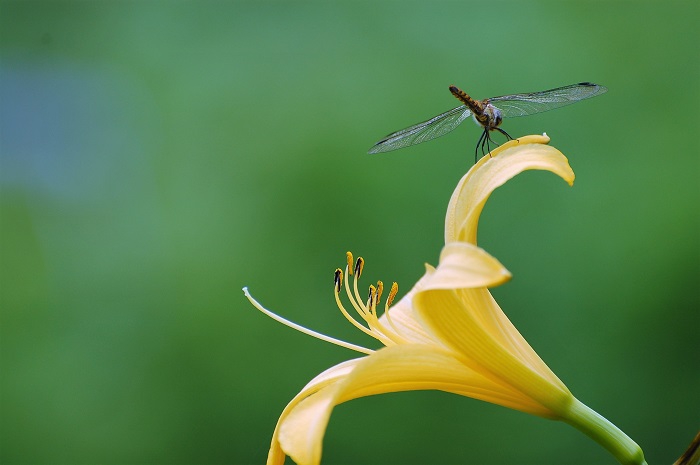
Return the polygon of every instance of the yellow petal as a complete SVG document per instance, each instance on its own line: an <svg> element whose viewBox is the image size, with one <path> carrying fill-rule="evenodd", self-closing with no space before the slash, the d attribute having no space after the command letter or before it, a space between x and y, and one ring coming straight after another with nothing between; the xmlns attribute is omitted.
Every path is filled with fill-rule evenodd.
<svg viewBox="0 0 700 465"><path fill-rule="evenodd" d="M476 235L479 216L487 199L494 190L522 171L534 169L547 170L557 174L571 185L575 176L565 156L555 148L545 145L550 139L545 136L527 136L516 140L507 142L493 151L491 156L485 156L462 178L454 192L449 204L446 219L445 242L465 241L476 244Z"/></svg>
<svg viewBox="0 0 700 465"><path fill-rule="evenodd" d="M497 342L505 347L508 351L516 356L525 364L551 382L564 388L564 384L558 379L527 342L504 313L489 291L485 289L475 289L473 290L457 290L458 297L474 318Z"/></svg>
<svg viewBox="0 0 700 465"><path fill-rule="evenodd" d="M406 295L389 310L389 315L385 314L379 319L383 326L392 328L406 340L416 343L441 344L420 319L413 304L413 296L427 287L432 289L447 288L462 288L496 286L510 279L511 275L498 260L477 246L465 242L447 244L441 252L440 263L437 270L430 265L426 265L426 273Z"/></svg>
<svg viewBox="0 0 700 465"><path fill-rule="evenodd" d="M279 440L282 450L288 455L299 465L315 465L321 463L322 441L335 401L338 389L336 384L325 388L306 398L297 405L282 422L280 427Z"/></svg>
<svg viewBox="0 0 700 465"><path fill-rule="evenodd" d="M281 421L279 439L282 450L300 465L317 465L321 460L322 441L331 412L335 405L359 397L392 392L433 389L455 393L513 408L537 415L549 416L550 412L526 396L497 379L492 379L470 368L447 351L437 347L419 344L408 344L384 348L358 361L348 376L322 388L293 407Z"/></svg>
<svg viewBox="0 0 700 465"><path fill-rule="evenodd" d="M313 394L333 385L350 374L355 366L362 358L345 361L326 370L311 380L287 405L280 416L274 431L268 456L267 465L284 465L286 455L282 449L279 439L280 431L280 427L282 423L293 409L302 401Z"/></svg>
<svg viewBox="0 0 700 465"><path fill-rule="evenodd" d="M424 289L451 289L492 287L503 283L511 278L511 274L499 261L482 249L472 244L465 242L453 242L446 244L441 253L439 264L436 271L425 285Z"/></svg>
<svg viewBox="0 0 700 465"><path fill-rule="evenodd" d="M467 363L474 363L471 367L486 376L498 379L526 395L545 409L550 410L550 416L559 416L566 408L573 398L570 392L539 358L503 314L497 315L480 307L490 296L485 289L439 290L425 290L415 296L414 301L423 320L445 345L462 354Z"/></svg>

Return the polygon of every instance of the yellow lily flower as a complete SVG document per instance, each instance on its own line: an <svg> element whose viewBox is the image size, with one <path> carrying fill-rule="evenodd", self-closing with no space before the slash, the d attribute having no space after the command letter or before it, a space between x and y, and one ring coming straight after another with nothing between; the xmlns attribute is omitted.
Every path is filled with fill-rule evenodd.
<svg viewBox="0 0 700 465"><path fill-rule="evenodd" d="M623 464L645 465L641 449L619 429L578 401L529 345L504 314L487 289L509 280L511 276L501 263L475 244L478 220L486 200L495 189L520 172L532 169L552 171L572 186L575 177L565 156L549 145L547 136L527 136L503 145L479 161L460 181L450 200L446 217L445 244L436 268L426 264L426 273L405 296L392 306L398 290L396 283L392 285L380 317L377 311L383 292L383 283L370 286L367 301L360 297L358 283L365 261L348 253L346 271L336 270L334 287L336 303L346 318L363 332L377 339L384 347L375 351L326 336L290 322L266 309L244 289L245 294L254 306L271 317L302 332L367 355L347 361L326 370L308 383L291 401L283 411L275 429L267 461L268 465L282 465L287 455L300 465L320 464L323 438L333 407L351 399L377 394L413 390L440 390L478 399L546 418L562 420L575 426L607 448ZM343 288L350 305L364 324L360 324L345 308L340 295Z"/></svg>

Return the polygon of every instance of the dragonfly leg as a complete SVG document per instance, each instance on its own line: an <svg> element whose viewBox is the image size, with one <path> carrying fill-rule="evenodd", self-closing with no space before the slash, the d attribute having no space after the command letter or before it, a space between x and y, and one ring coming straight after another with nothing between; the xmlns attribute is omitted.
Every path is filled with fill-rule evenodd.
<svg viewBox="0 0 700 465"><path fill-rule="evenodd" d="M485 137L488 137L487 133L489 132L485 129L478 140L475 149L475 163L477 162L478 158L478 151L480 146L481 146L482 156L485 154L483 152Z"/></svg>
<svg viewBox="0 0 700 465"><path fill-rule="evenodd" d="M514 140L514 138L510 136L507 132L502 129L498 127L494 128L497 130L505 136L509 140Z"/></svg>
<svg viewBox="0 0 700 465"><path fill-rule="evenodd" d="M481 147L482 156L484 156L488 153L490 157L491 155L490 142L494 142L490 135L489 129L485 128L481 136L477 145Z"/></svg>

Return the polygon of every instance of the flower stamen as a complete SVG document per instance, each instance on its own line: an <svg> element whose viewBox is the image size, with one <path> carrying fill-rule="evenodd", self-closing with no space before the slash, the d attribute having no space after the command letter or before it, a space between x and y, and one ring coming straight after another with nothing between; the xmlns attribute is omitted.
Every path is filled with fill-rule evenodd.
<svg viewBox="0 0 700 465"><path fill-rule="evenodd" d="M390 290L389 295L385 304L385 313L388 313L389 308L393 303L393 301L398 292L398 284L395 282L393 282Z"/></svg>
<svg viewBox="0 0 700 465"><path fill-rule="evenodd" d="M356 303L356 309L362 318L365 319L367 314L369 313L366 306L363 303L363 299L361 299L358 287L358 281L364 265L364 261L360 256L357 260L355 269L354 274L353 284L354 300ZM348 288L348 294L350 297L350 291Z"/></svg>
<svg viewBox="0 0 700 465"><path fill-rule="evenodd" d="M378 320L376 311L377 301L377 290L374 286L370 286L366 304L363 303L359 296L358 283L358 278L364 263L364 259L358 258L357 262L362 265L356 266L353 279L354 297L350 290L348 275L350 275L349 269L346 269L345 280L346 293L351 303L357 312L367 325L363 325L350 315L340 300L339 291L339 286L336 284L336 289L335 296L337 306L346 319L357 328L364 333L376 339L386 346L392 345L396 344L398 336L394 335L383 326ZM336 283L342 276L342 271L336 270L335 275L335 279ZM348 251L348 257L353 256Z"/></svg>
<svg viewBox="0 0 700 465"><path fill-rule="evenodd" d="M334 278L335 292L339 293L342 283L343 277L343 273L341 269L337 268L335 272Z"/></svg>
<svg viewBox="0 0 700 465"><path fill-rule="evenodd" d="M388 346L403 342L407 342L405 338L401 337L398 333L395 328L389 329L379 320L377 312L379 289L374 287L373 285L370 285L370 293L368 301L368 306L369 314L367 315L366 322L375 335L381 335L381 340L379 337L375 336ZM378 284L382 284L380 280Z"/></svg>
<svg viewBox="0 0 700 465"><path fill-rule="evenodd" d="M364 260L362 257L358 257L358 258L355 265L355 271L354 269L357 279L359 279L360 278L364 267Z"/></svg>
<svg viewBox="0 0 700 465"><path fill-rule="evenodd" d="M339 286L336 286L334 294L335 296L336 303L340 311L351 324L364 333L372 337L374 337L371 330L362 325L349 314L342 304L340 297L339 290L340 292ZM345 280L345 286L350 298L350 294L348 288L348 280L347 275L350 273L346 273ZM353 306L357 309L356 303L351 298L351 302ZM339 275L337 269L336 271L336 277L340 276ZM358 309L358 313L362 316L362 315ZM343 274L341 270L340 277Z"/></svg>
<svg viewBox="0 0 700 465"><path fill-rule="evenodd" d="M389 294L385 303L384 313L388 322L390 327L391 327L395 334L399 335L399 332L391 317L391 313L389 309L393 302L395 297L398 292L398 284L393 281Z"/></svg>
<svg viewBox="0 0 700 465"><path fill-rule="evenodd" d="M376 316L376 288L372 285L370 285L366 307L368 311L368 315L372 316Z"/></svg>
<svg viewBox="0 0 700 465"><path fill-rule="evenodd" d="M362 325L356 320L350 318L339 300L339 295L336 296L336 303L343 314L357 327L362 327L362 331L388 346L408 342L405 338L401 337L392 323L389 328L380 321L377 310L384 287L383 282L378 280L376 287L370 284L366 302L360 296L358 282L364 267L364 259L360 256L356 261L352 274L349 267L352 262L352 254L347 252L348 265L344 281L348 298L353 306L367 326ZM398 286L394 281L383 311L387 314L389 308L398 292ZM353 275L352 292L350 289L349 274Z"/></svg>
<svg viewBox="0 0 700 465"><path fill-rule="evenodd" d="M363 305L357 289L357 274L353 272L351 267L347 267L344 282L347 296L351 304L358 314L364 319L365 314ZM354 284L354 295L352 294L349 283L349 276L352 275Z"/></svg>

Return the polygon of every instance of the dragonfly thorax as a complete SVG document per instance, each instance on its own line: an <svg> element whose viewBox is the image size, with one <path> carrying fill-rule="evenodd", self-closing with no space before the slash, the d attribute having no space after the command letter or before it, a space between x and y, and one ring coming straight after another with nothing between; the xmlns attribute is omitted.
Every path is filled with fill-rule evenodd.
<svg viewBox="0 0 700 465"><path fill-rule="evenodd" d="M473 113L473 118L476 123L488 130L493 130L502 124L502 115L500 110L488 102L482 102L483 106L482 111L478 113L476 112Z"/></svg>

